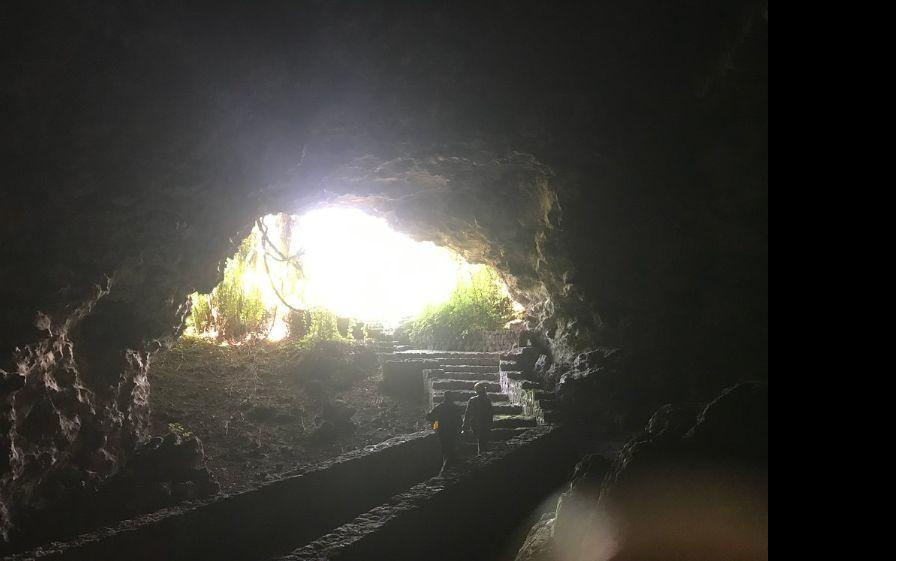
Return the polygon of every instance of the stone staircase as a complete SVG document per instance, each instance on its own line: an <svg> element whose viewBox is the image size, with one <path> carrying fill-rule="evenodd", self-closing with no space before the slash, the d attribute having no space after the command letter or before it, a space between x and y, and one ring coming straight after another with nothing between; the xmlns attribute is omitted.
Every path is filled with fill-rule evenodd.
<svg viewBox="0 0 898 561"><path fill-rule="evenodd" d="M494 415L492 436L494 440L505 440L513 437L526 429L537 425L537 418L523 414L523 406L511 403L510 396L502 390L499 372L499 352L425 351L400 351L393 354L394 358L423 361L426 367L422 371L424 382L428 397L428 404L431 408L444 400L446 391L452 391L457 397L457 405L464 407L468 399L475 395L474 385L480 382L487 384L488 395L494 407Z"/></svg>

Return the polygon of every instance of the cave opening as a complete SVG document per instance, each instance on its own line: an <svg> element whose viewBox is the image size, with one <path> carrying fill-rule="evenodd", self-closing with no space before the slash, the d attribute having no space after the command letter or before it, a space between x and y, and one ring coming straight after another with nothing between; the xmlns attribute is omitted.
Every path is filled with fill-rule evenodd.
<svg viewBox="0 0 898 561"><path fill-rule="evenodd" d="M491 3L484 7L346 2L163 8L154 3L23 8L9 37L14 69L6 81L11 119L2 217L0 342L0 556L22 551L21 558L158 560L356 559L506 561L494 555L497 539L520 545L518 561L533 561L560 553L591 559L603 537L591 523L609 512L623 529L616 558L766 558L768 318L767 3L705 0L683 6L654 3ZM355 258L332 243L320 251L343 268L313 286L313 250L284 242L277 212L298 213L349 204L413 238L454 250L505 282L481 282L503 304L480 326L460 310L478 310L449 274L428 281L413 271L380 279L369 264L395 274L372 249ZM463 403L482 389L493 406L495 447L485 458L467 454L458 474L440 478L441 443L425 412L444 403ZM272 241L239 276L226 270L254 225ZM703 466L719 467L743 482L723 492ZM350 228L331 216L323 241L341 240ZM668 497L700 514L696 519L645 496ZM346 242L357 249L376 246L377 236L359 233ZM505 540L525 516L529 531ZM215 311L215 291L234 313ZM675 537L658 519L680 520Z"/></svg>
<svg viewBox="0 0 898 561"><path fill-rule="evenodd" d="M220 263L220 282L207 292L192 292L182 334L170 349L155 356L149 374L150 435L177 440L179 447L198 438L213 484L190 487L172 494L172 500L240 490L261 482L286 476L300 467L430 427L424 415L435 403L424 394L408 390L421 384L423 368L414 353L468 352L472 370L495 370L496 374L478 374L498 393L498 352L508 350L519 340L525 308L513 298L501 275L489 264L471 263L452 248L414 239L392 228L386 220L354 206L321 204L296 214L272 213L258 217L233 254ZM394 364L410 365L416 379L396 381ZM474 372L448 376L450 382L471 393L476 380L451 381ZM502 405L498 413L519 413L519 408Z"/></svg>
<svg viewBox="0 0 898 561"><path fill-rule="evenodd" d="M389 332L401 327L412 327L442 313L444 337L461 335L471 329L499 329L520 321L525 308L511 297L507 284L491 265L469 263L462 254L429 241L418 241L390 227L386 220L350 206L322 206L300 214L276 213L260 217L234 253L222 266L222 279L210 292L190 294L191 311L186 320L185 336L207 338L233 344L250 338L277 341L289 336L300 338L308 334L314 316L340 325L341 336L364 340L368 327Z"/></svg>

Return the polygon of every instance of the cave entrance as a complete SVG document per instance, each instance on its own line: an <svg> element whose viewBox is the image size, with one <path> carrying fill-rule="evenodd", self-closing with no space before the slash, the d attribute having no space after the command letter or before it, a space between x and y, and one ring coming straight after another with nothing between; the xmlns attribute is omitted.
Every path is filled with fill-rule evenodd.
<svg viewBox="0 0 898 561"><path fill-rule="evenodd" d="M368 326L391 331L403 324L415 334L422 330L442 329L440 337L447 338L472 330L499 329L522 314L523 307L511 298L507 286L492 266L468 263L459 253L432 243L415 240L391 228L384 219L371 216L356 208L335 206L315 209L301 215L273 214L260 217L235 254L226 262L223 281L208 294L191 294L192 311L187 321L186 335L234 343L253 337L277 341L289 336L300 338L313 333L320 322L338 323L343 337L362 339Z"/></svg>
<svg viewBox="0 0 898 561"><path fill-rule="evenodd" d="M472 264L448 248L414 240L390 228L386 221L351 207L326 206L299 215L275 214L260 216L233 256L225 260L222 281L208 293L191 295L192 307L184 334L171 349L155 358L151 371L151 432L162 437L175 432L183 441L197 435L206 451L206 464L226 492L236 491L262 480L280 478L296 467L333 458L342 453L430 427L423 414L430 405L424 395L411 399L389 390L383 365L394 359L396 351L450 347L471 334L500 334L517 340L517 332L507 326L517 320L522 307L513 301L496 271L487 265ZM498 352L491 357L498 371Z"/></svg>

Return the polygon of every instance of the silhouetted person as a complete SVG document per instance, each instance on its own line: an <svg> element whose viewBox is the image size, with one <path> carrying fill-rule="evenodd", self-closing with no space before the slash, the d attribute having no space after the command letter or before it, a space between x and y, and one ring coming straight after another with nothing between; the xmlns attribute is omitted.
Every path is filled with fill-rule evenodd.
<svg viewBox="0 0 898 561"><path fill-rule="evenodd" d="M464 417L463 428L472 430L477 440L478 446L478 455L487 449L490 432L493 420L493 406L487 394L487 385L483 382L478 382L474 387L476 395L468 400Z"/></svg>
<svg viewBox="0 0 898 561"><path fill-rule="evenodd" d="M449 466L454 465L457 461L456 445L461 426L461 408L455 404L456 394L450 391L446 391L442 402L435 406L425 417L433 423L440 442L443 458L443 463L440 474Z"/></svg>

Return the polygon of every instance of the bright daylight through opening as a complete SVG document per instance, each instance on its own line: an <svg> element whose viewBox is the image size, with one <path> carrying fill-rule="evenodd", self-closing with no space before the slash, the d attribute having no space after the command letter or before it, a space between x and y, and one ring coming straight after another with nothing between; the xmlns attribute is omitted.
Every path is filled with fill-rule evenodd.
<svg viewBox="0 0 898 561"><path fill-rule="evenodd" d="M429 242L418 242L390 228L384 219L374 217L354 208L326 207L311 211L301 216L281 214L266 216L257 221L251 233L242 243L236 255L227 261L223 282L209 295L193 294L193 309L186 334L212 336L234 341L258 334L277 341L290 332L290 313L311 310L325 310L337 317L392 328L432 307L448 301L459 288L488 280L503 298L510 299L506 285L490 266L469 264L456 252ZM240 328L225 320L228 315L240 317ZM520 314L524 307L510 300L513 313ZM231 331L223 338L221 330Z"/></svg>

